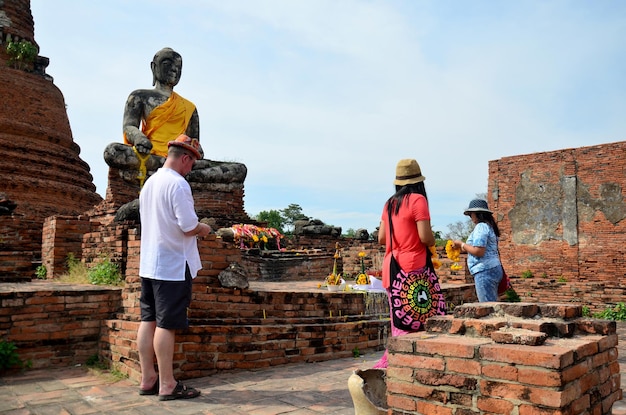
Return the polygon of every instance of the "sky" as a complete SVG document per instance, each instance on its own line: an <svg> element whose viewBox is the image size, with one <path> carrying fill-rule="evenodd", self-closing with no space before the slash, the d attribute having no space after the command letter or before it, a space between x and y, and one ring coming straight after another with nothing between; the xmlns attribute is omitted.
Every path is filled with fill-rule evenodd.
<svg viewBox="0 0 626 415"><path fill-rule="evenodd" d="M30 0L40 54L51 59L47 71L64 96L74 141L81 147L80 157L89 164L99 195L105 196L108 169L102 154L109 142L122 142L122 116L126 98L135 89L152 88L151 59L162 47L171 47L183 56L182 79L174 90L195 104L200 118L200 139L207 159L243 163L248 167L243 208L250 216L298 203L305 215L346 230L367 229L371 234L378 226L385 201L394 193L395 166L400 159L416 158L425 177L433 230L447 233L449 224L466 220L462 212L477 194L487 194L489 161L505 157L615 142L626 140L626 2L619 0L521 0L517 1L447 0L118 0L101 1L61 0Z"/></svg>

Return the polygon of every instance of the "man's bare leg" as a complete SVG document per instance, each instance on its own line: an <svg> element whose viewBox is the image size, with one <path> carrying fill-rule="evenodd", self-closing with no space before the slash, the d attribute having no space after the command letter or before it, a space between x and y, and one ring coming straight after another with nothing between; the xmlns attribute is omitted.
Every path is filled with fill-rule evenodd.
<svg viewBox="0 0 626 415"><path fill-rule="evenodd" d="M174 377L173 372L173 357L175 342L175 330L170 330L157 327L154 336L154 348L158 365L160 384L160 388L159 395L170 395L176 386L177 382Z"/></svg>
<svg viewBox="0 0 626 415"><path fill-rule="evenodd" d="M152 388L157 379L157 375L154 364L155 351L153 345L156 326L156 321L146 322L142 321L139 327L137 337L138 348L141 371L141 378L140 389L145 390Z"/></svg>

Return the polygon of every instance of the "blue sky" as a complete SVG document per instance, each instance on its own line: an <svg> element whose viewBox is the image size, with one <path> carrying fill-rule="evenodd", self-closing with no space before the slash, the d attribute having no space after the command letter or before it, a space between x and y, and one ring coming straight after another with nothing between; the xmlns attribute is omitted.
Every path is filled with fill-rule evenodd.
<svg viewBox="0 0 626 415"><path fill-rule="evenodd" d="M606 143L626 140L626 2L619 0L581 1L535 0L506 1L336 0L178 0L89 1L75 0L31 0L36 39L42 55L51 58L47 71L64 95L74 140L81 148L81 156L90 166L98 193L105 195L108 167L101 156L106 145L121 140L122 111L131 90L151 87L150 61L157 50L170 46L183 56L183 74L176 91L196 104L200 117L200 139L208 159L246 163L245 210L249 215L298 203L306 215L339 227L375 231L384 202L392 194L395 165L401 158L416 158L425 174L433 228L446 233L448 224L465 219L462 212L474 195L487 192L488 162L503 157Z"/></svg>

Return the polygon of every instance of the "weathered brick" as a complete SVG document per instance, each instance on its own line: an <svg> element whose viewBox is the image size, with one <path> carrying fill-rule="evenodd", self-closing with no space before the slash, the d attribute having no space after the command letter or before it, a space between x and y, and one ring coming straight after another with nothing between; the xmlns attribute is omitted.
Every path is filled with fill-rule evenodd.
<svg viewBox="0 0 626 415"><path fill-rule="evenodd" d="M480 375L482 370L481 363L475 360L465 359L461 359L449 357L445 359L445 370L453 372L466 374L471 375ZM430 368L440 370L434 367Z"/></svg>
<svg viewBox="0 0 626 415"><path fill-rule="evenodd" d="M475 358L479 349L483 344L491 343L490 339L480 338L474 338L463 336L458 336L452 337L443 335L438 337L432 336L428 338L420 338L415 334L405 336L401 336L397 339L404 337L409 338L415 342L415 353L430 355L437 355L464 358Z"/></svg>
<svg viewBox="0 0 626 415"><path fill-rule="evenodd" d="M425 401L417 401L416 411L421 414L438 415L453 415L453 409L445 406L433 404Z"/></svg>
<svg viewBox="0 0 626 415"><path fill-rule="evenodd" d="M573 364L573 351L565 347L547 343L540 347L513 345L498 344L486 345L480 348L480 357L483 359L497 362L512 363L534 366L540 366L555 369L562 369Z"/></svg>
<svg viewBox="0 0 626 415"><path fill-rule="evenodd" d="M560 387L564 385L568 382L563 379L563 375L557 371L543 368L531 367L517 367L518 381L523 384L551 387Z"/></svg>
<svg viewBox="0 0 626 415"><path fill-rule="evenodd" d="M488 378L499 379L503 380L516 381L518 380L518 374L519 368L513 365L508 365L496 363L483 362L482 369L482 375Z"/></svg>
<svg viewBox="0 0 626 415"><path fill-rule="evenodd" d="M423 369L430 370L438 370L440 371L445 369L446 365L442 357L427 356L408 354L393 353L388 355L388 361L395 367L410 367L419 370Z"/></svg>
<svg viewBox="0 0 626 415"><path fill-rule="evenodd" d="M549 335L539 332L521 329L507 328L502 328L497 331L492 332L490 337L495 343L514 344L536 346L543 344Z"/></svg>
<svg viewBox="0 0 626 415"><path fill-rule="evenodd" d="M486 397L478 397L476 404L477 408L482 411L493 414L512 414L514 406L511 402L506 400Z"/></svg>

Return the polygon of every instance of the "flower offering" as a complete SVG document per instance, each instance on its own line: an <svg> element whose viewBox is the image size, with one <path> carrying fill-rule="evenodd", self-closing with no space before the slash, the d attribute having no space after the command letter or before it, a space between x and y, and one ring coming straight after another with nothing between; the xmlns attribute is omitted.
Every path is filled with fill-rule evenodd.
<svg viewBox="0 0 626 415"><path fill-rule="evenodd" d="M277 247L280 251L280 240L283 236L277 229L261 227L250 224L236 224L231 227L234 237L235 242L238 243L241 249L258 247L259 248L266 248L269 239L275 239Z"/></svg>
<svg viewBox="0 0 626 415"><path fill-rule="evenodd" d="M460 252L461 252L460 248L456 248L452 240L448 240L445 248L447 257L454 263L449 267L453 271L457 271L462 269L463 267L458 263L460 259Z"/></svg>
<svg viewBox="0 0 626 415"><path fill-rule="evenodd" d="M340 257L339 243L336 243L336 250L334 256L333 271L328 275L325 280L325 286L337 286L341 285L344 281L343 281L341 273L337 273L337 262Z"/></svg>
<svg viewBox="0 0 626 415"><path fill-rule="evenodd" d="M429 250L431 255L431 259L433 266L435 270L439 269L441 265L438 254L436 250L436 245L435 247L434 245L429 247Z"/></svg>
<svg viewBox="0 0 626 415"><path fill-rule="evenodd" d="M361 264L361 269L360 273L356 276L355 283L358 285L369 285L370 283L370 279L365 270L365 266L364 259L366 255L366 253L362 251L358 254Z"/></svg>

